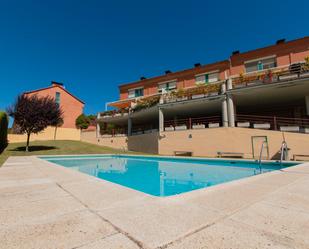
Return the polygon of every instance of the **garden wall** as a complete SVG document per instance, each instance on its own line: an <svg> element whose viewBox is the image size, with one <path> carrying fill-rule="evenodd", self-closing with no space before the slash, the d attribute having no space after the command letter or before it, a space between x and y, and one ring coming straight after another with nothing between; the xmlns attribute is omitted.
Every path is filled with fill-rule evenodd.
<svg viewBox="0 0 309 249"><path fill-rule="evenodd" d="M116 137L102 138L104 137L97 138L96 135L96 131L82 131L81 134L81 141L82 141L94 144L105 146L117 149L128 150L127 140L127 136Z"/></svg>
<svg viewBox="0 0 309 249"><path fill-rule="evenodd" d="M283 139L283 133L279 131L273 131L242 128L214 128L210 129L190 130L180 131L162 132L159 144L159 153L163 155L174 155L174 151L188 151L193 153L193 156L217 157L217 152L227 152L244 153L244 158L252 158L253 156L252 142L251 137L254 136L267 136L269 148L269 153L270 159L278 159L278 153L280 150ZM288 146L290 148L289 155L291 159L294 154L302 154L309 155L309 135L305 134L286 132L284 136ZM258 154L261 147L261 140L255 149L255 154Z"/></svg>
<svg viewBox="0 0 309 249"><path fill-rule="evenodd" d="M56 134L56 138L55 140L75 140L79 141L81 137L81 133L79 129L69 128L64 128L58 127L57 130ZM30 141L45 140L54 140L55 137L55 127L47 127L46 129L38 134L31 134ZM21 135L17 134L8 134L8 137L9 143L24 142L25 142L27 138L25 134Z"/></svg>

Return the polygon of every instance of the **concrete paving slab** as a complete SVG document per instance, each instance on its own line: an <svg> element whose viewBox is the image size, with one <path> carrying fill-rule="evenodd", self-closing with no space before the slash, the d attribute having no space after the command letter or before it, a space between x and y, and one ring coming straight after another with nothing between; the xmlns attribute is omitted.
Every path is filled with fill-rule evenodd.
<svg viewBox="0 0 309 249"><path fill-rule="evenodd" d="M77 248L80 249L139 249L140 247L122 234L118 233L96 241L86 245Z"/></svg>
<svg viewBox="0 0 309 249"><path fill-rule="evenodd" d="M111 235L117 232L107 223L97 218L97 216L88 211L81 211L55 217L21 225L12 226L8 228L0 228L1 247L8 249L14 248L19 249L21 248L26 249L40 248L49 249L65 249L78 248L78 247L96 240L99 238L103 238Z"/></svg>
<svg viewBox="0 0 309 249"><path fill-rule="evenodd" d="M143 241L145 245L151 248L155 248L174 240L204 226L211 224L225 215L215 210L205 207L200 207L196 205L188 203L183 204L175 203L170 203L165 201L155 200L143 200L143 201L127 203L125 206L103 210L98 213L120 228L128 233L139 241Z"/></svg>
<svg viewBox="0 0 309 249"><path fill-rule="evenodd" d="M67 213L85 210L85 207L81 203L77 202L74 198L70 196L60 197L42 200L34 201L25 201L21 200L20 202L17 201L1 202L0 209L0 227L2 228L7 227L18 224L27 224L27 223L50 217L56 217Z"/></svg>
<svg viewBox="0 0 309 249"><path fill-rule="evenodd" d="M60 188L57 184L53 183L48 183L44 184L24 185L23 185L6 188L0 188L0 202L7 203L14 203L17 205L22 202L43 200L46 199L69 196L69 193ZM2 206L1 204L0 207Z"/></svg>
<svg viewBox="0 0 309 249"><path fill-rule="evenodd" d="M306 249L301 245L295 245L293 240L288 238L256 229L253 227L227 219L223 221L206 228L192 235L164 247L170 249L233 249L286 249L301 248Z"/></svg>
<svg viewBox="0 0 309 249"><path fill-rule="evenodd" d="M119 206L123 207L123 204L127 204L128 201L133 202L145 199L145 194L138 192L128 188L123 187L119 185L104 181L100 179L91 178L87 181L62 183L61 186L71 193L73 195L78 197L82 202L87 203L88 207L94 210L102 210Z"/></svg>
<svg viewBox="0 0 309 249"><path fill-rule="evenodd" d="M253 205L246 209L231 216L230 218L234 220L251 226L269 233L273 233L283 237L288 238L294 241L294 243L305 245L309 248L309 213L301 212L293 210L294 209L280 207L271 205L265 202L261 202Z"/></svg>

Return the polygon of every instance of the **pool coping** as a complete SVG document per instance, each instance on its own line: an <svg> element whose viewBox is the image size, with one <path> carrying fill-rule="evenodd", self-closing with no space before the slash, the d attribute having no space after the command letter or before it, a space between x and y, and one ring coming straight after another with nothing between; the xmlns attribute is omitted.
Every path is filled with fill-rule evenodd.
<svg viewBox="0 0 309 249"><path fill-rule="evenodd" d="M44 157L44 155L39 156L19 157L10 157L0 170L0 175L17 169L15 178L22 179L28 177L35 182L41 179L53 183L86 207L90 211L114 227L123 236L139 248L199 248L192 246L198 241L205 244L213 243L213 248L225 248L217 243L224 243L219 236L228 236L229 230L220 235L220 231L230 226L232 231L242 235L254 231L247 236L254 236L255 241L263 242L266 238L268 244L279 243L293 243L289 246L300 245L308 242L303 248L308 248L309 242L306 238L307 231L301 222L309 220L309 211L303 209L303 203L282 203L281 197L284 193L301 198L306 198L299 192L309 190L309 163L303 163L280 170L228 182L172 196L162 197L154 196L82 173L62 166L50 167L52 163L38 157ZM247 245L250 241L243 238L236 241L227 237L229 243L240 243L245 248L253 248ZM8 182L12 182L18 187L23 188L27 181L11 181L8 174ZM273 222L266 227L258 222L266 217ZM217 230L214 240L209 240L209 236L217 226L224 226ZM285 224L287 232L279 232L279 224ZM22 175L22 171L28 168L32 170L28 176ZM271 214L276 206L276 212L283 215L278 218L278 214ZM295 226L300 229L297 234L292 233ZM286 242L286 236L290 236L293 240ZM36 172L42 173L44 176L35 176ZM12 234L14 239L18 239L17 235ZM293 216L293 223L288 219ZM38 214L32 213L36 219ZM259 213L261 209L265 211L261 214Z"/></svg>
<svg viewBox="0 0 309 249"><path fill-rule="evenodd" d="M157 196L141 191L119 184L103 179L79 171L75 171L81 174L86 175L99 180L124 188L130 191L138 193L154 199L176 199L181 196L185 197L187 196L189 197L194 194L199 195L199 192L203 192L207 190L213 191L211 190L218 188L223 185L231 184L240 181L244 181L249 178L257 177L261 177L265 174L269 174L276 173L280 172L283 169L275 170L261 174L250 176L221 183L214 185L193 190L169 196ZM181 159L188 159L193 161L198 160L228 161L251 162L255 162L258 160L246 160L240 159L236 160L232 159L212 158L202 158L170 156L164 156L156 155L157 156L146 155L148 156L140 155L112 154L82 154L78 155L53 155L46 156L42 155L38 156L33 156L38 159L48 163L54 166L72 170L68 167L66 167L56 163L50 162L40 157L58 157L56 156L63 157L67 157L69 158L73 156L75 157L82 156L88 157L95 156L100 156L104 157L113 156L136 157L140 157L141 158L145 157L149 158L150 157L158 158ZM277 163L277 161L271 160L264 160L261 162L272 163ZM295 163L295 161L284 161L284 163ZM301 163L292 166L288 166L288 168L300 165Z"/></svg>

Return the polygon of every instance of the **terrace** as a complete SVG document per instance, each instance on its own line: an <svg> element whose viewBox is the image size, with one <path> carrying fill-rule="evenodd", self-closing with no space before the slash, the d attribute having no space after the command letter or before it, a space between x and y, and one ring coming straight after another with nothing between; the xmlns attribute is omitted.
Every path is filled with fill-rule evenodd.
<svg viewBox="0 0 309 249"><path fill-rule="evenodd" d="M232 77L233 88L240 88L258 85L266 84L270 84L284 82L291 81L299 79L309 78L309 58L306 58L306 61L285 66L277 67L270 69L262 70L243 74L237 75L239 76Z"/></svg>

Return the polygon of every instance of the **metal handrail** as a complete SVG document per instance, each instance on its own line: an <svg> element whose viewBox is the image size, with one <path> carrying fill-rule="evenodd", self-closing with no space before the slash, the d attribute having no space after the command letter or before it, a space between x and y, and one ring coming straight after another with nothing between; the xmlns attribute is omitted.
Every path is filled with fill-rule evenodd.
<svg viewBox="0 0 309 249"><path fill-rule="evenodd" d="M268 143L266 141L262 141L264 142L262 143L259 157L259 168L261 174L262 172L262 155L264 148L264 144Z"/></svg>
<svg viewBox="0 0 309 249"><path fill-rule="evenodd" d="M280 154L281 152L280 159L280 165L282 168L282 164L284 152L285 149L287 152L288 148L286 141L283 141L281 147L280 152L281 150Z"/></svg>

